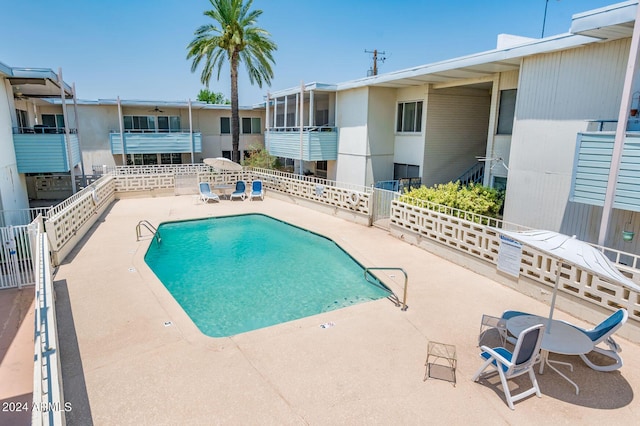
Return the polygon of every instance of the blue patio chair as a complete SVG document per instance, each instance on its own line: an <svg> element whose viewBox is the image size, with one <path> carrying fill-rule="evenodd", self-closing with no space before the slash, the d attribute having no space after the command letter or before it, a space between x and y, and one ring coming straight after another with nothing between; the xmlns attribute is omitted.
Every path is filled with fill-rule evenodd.
<svg viewBox="0 0 640 426"><path fill-rule="evenodd" d="M246 196L245 192L246 190L246 184L244 181L240 180L236 182L236 185L235 190L230 196L231 201L235 198L240 198L244 200Z"/></svg>
<svg viewBox="0 0 640 426"><path fill-rule="evenodd" d="M211 191L211 189L209 183L205 182L200 182L199 185L200 200L203 202L207 203L209 200L220 201L219 196Z"/></svg>
<svg viewBox="0 0 640 426"><path fill-rule="evenodd" d="M503 338L505 341L514 345L516 344L516 337L508 333L506 326L506 321L514 317L524 315L532 315L532 314L520 311L506 310L501 314L501 319L504 320L505 326L504 328L500 330L503 335Z"/></svg>
<svg viewBox="0 0 640 426"><path fill-rule="evenodd" d="M615 341L612 336L628 319L628 314L627 310L620 308L615 312L591 330L585 330L572 324L573 327L578 329L588 336L592 341L594 345L592 351L598 353L615 361L615 364L601 365L594 364L585 354L579 354L583 361L591 368L598 371L613 371L618 369L623 366L623 361L618 353L621 352L621 348ZM608 347L607 349L596 346L601 343L605 343Z"/></svg>
<svg viewBox="0 0 640 426"><path fill-rule="evenodd" d="M252 187L250 195L250 200L253 200L253 198L259 198L264 201L264 192L262 182L261 180L255 180L253 181L252 182Z"/></svg>
<svg viewBox="0 0 640 426"><path fill-rule="evenodd" d="M513 403L531 395L535 393L540 398L541 394L533 369L539 354L544 331L544 324L538 324L522 331L518 337L514 350L511 352L503 347L490 348L486 346L481 346L482 352L480 356L486 360L474 376L472 381L477 381L482 376L486 376L498 373L500 377L501 382L506 401L510 409L514 410ZM533 387L512 397L507 380L524 374L528 373ZM487 368L492 368L486 373L484 373Z"/></svg>

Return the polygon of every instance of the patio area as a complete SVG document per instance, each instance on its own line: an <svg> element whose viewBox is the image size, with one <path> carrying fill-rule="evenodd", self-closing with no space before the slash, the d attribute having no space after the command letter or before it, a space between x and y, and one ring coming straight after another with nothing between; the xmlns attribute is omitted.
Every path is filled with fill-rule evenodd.
<svg viewBox="0 0 640 426"><path fill-rule="evenodd" d="M550 370L538 376L543 398L532 397L517 403L514 412L507 407L497 377L475 383L470 379L481 364L477 339L482 313L498 315L507 308L547 315L548 306L475 273L404 242L375 227L366 227L268 196L262 201L227 201L202 205L191 196L121 199L112 204L54 275L65 397L73 408L65 414L69 424L184 424L417 424L436 423L517 424L574 423L588 424L632 422L640 417L640 405L631 403L640 380L640 347L620 338L625 366L613 373L593 372L577 357L550 356L574 363L574 372L566 372L582 389L577 396L572 386ZM408 310L404 313L386 298L226 338L209 338L200 332L143 261L150 236L136 242L135 224L144 219L156 225L164 221L244 213L260 212L330 237L366 267L402 267L409 275ZM424 380L427 343L432 340L457 346L457 385L438 379ZM403 277L379 274L398 296L402 294ZM584 322L557 310L555 317L588 327ZM509 383L528 385L524 376ZM333 321L333 328L319 327Z"/></svg>

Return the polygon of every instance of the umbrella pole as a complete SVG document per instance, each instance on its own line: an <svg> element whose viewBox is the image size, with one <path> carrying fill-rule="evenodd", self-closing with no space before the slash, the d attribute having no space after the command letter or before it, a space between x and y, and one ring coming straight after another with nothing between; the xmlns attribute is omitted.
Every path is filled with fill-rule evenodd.
<svg viewBox="0 0 640 426"><path fill-rule="evenodd" d="M556 278L553 292L552 296L548 321L546 329L546 333L550 333L552 324L553 317L555 306L556 298L559 286L561 262L559 258L556 263Z"/></svg>

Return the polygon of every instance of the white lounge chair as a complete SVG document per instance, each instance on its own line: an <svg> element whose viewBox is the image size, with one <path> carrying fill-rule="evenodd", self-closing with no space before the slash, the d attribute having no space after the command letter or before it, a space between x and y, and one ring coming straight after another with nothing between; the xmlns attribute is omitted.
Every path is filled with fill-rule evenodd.
<svg viewBox="0 0 640 426"><path fill-rule="evenodd" d="M230 195L230 199L232 200L235 198L240 198L244 200L246 196L246 184L244 181L240 180L236 182L236 187L234 192Z"/></svg>
<svg viewBox="0 0 640 426"><path fill-rule="evenodd" d="M253 181L252 182L252 188L250 194L250 200L253 200L253 198L259 198L264 201L264 192L262 182L261 180L255 180Z"/></svg>
<svg viewBox="0 0 640 426"><path fill-rule="evenodd" d="M572 326L578 329L588 336L592 341L594 345L592 351L605 356L615 361L615 363L601 366L594 363L584 354L579 354L583 361L591 368L598 371L613 371L619 369L623 364L623 360L618 354L621 350L620 346L616 343L612 336L628 319L628 313L625 309L621 308L615 312L591 330L586 330L574 325ZM608 347L607 349L596 346L601 343L605 343Z"/></svg>
<svg viewBox="0 0 640 426"><path fill-rule="evenodd" d="M199 185L200 200L203 202L207 203L209 200L220 201L219 196L211 191L211 189L209 183L205 182L200 182Z"/></svg>
<svg viewBox="0 0 640 426"><path fill-rule="evenodd" d="M503 347L491 348L484 346L480 348L484 351L479 355L486 360L474 376L472 380L477 381L487 368L492 368L485 374L488 375L498 373L500 377L501 382L507 403L510 409L514 410L513 403L531 395L535 393L540 398L541 394L533 369L539 355L544 331L544 324L538 324L522 331L518 337L514 350L511 352ZM510 379L524 374L528 373L533 387L514 396L511 395L508 384L508 379Z"/></svg>

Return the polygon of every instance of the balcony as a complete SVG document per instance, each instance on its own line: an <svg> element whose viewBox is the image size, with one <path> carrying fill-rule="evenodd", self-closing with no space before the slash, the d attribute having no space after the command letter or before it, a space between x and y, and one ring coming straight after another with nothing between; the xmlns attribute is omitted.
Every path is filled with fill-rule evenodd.
<svg viewBox="0 0 640 426"><path fill-rule="evenodd" d="M603 206L612 157L615 136L615 132L578 133L571 190L570 201L599 206ZM640 211L640 192L637 188L640 184L640 133L628 132L625 138L616 187L613 208L632 211Z"/></svg>
<svg viewBox="0 0 640 426"><path fill-rule="evenodd" d="M40 128L26 128L14 129L13 140L17 164L18 173L66 173L70 171L67 152L66 135L62 129L38 127ZM75 129L71 129L70 138L71 160L72 166L79 164L81 160L79 141Z"/></svg>
<svg viewBox="0 0 640 426"><path fill-rule="evenodd" d="M124 154L144 154L167 153L177 153L202 152L202 136L200 132L193 132L193 140L191 140L189 131L183 131L161 132L149 131L151 132L124 132ZM112 154L123 154L123 144L120 132L111 132L109 136L111 149Z"/></svg>
<svg viewBox="0 0 640 426"><path fill-rule="evenodd" d="M273 128L268 130L265 135L265 143L270 154L274 156L307 161L318 161L337 160L337 148L338 134L335 127L321 126L315 126L311 127L304 127L302 135L302 149L301 142L300 128L292 127Z"/></svg>

